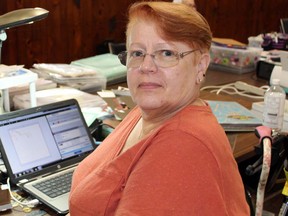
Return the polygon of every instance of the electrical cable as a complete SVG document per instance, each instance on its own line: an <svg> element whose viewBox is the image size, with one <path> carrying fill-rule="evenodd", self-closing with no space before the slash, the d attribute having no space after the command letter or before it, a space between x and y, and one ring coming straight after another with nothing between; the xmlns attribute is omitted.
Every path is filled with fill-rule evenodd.
<svg viewBox="0 0 288 216"><path fill-rule="evenodd" d="M237 95L235 94L242 96L255 99L264 99L264 97L263 96L259 96L253 95L250 94L245 91L242 91L242 92L237 89L238 88L232 87L227 87L224 89L215 90L209 91L212 93L216 92L217 95L221 93L219 92L223 92L230 95ZM226 89L231 89L235 91L233 92L225 90Z"/></svg>
<svg viewBox="0 0 288 216"><path fill-rule="evenodd" d="M13 200L21 205L25 206L34 207L38 204L39 204L39 200L38 199L34 199L26 202L23 202L17 199L13 194L11 190L10 183L9 184L10 179L8 176L7 181L7 185L9 192L10 195Z"/></svg>
<svg viewBox="0 0 288 216"><path fill-rule="evenodd" d="M225 85L221 87L220 87L216 93L218 95L222 90L227 89L236 89L232 87L234 84L227 84L229 85Z"/></svg>
<svg viewBox="0 0 288 216"><path fill-rule="evenodd" d="M255 99L264 99L264 96L262 96L253 94L252 95L250 91L239 91L235 86L236 82L234 83L230 83L225 85L215 86L206 86L201 88L200 91L206 90L209 89L214 89L209 92L214 93L216 92L217 96L218 95L222 92L223 92L230 95L237 95L235 94L242 96ZM266 85L258 88L261 89L265 90L270 87Z"/></svg>
<svg viewBox="0 0 288 216"><path fill-rule="evenodd" d="M227 86L225 85L221 85L217 86L205 86L200 89L200 91L202 91L207 89L211 89L212 87L212 89L217 88L217 89L223 86Z"/></svg>

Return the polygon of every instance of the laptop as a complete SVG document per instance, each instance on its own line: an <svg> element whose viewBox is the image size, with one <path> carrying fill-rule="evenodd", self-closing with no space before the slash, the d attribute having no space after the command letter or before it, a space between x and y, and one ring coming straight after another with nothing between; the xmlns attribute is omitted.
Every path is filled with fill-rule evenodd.
<svg viewBox="0 0 288 216"><path fill-rule="evenodd" d="M6 167L8 176L12 184L16 185L23 189L36 198L42 203L46 204L60 214L64 214L68 213L68 201L70 189L72 173L76 166L81 161L94 150L96 146L91 135L83 116L78 103L76 99L70 99L63 101L49 104L18 111L16 111L0 115L0 148L4 163ZM62 180L63 185L69 185L68 192L58 187L51 192L51 186L46 189L39 185L56 176L65 174L70 180ZM60 192L65 193L60 195Z"/></svg>

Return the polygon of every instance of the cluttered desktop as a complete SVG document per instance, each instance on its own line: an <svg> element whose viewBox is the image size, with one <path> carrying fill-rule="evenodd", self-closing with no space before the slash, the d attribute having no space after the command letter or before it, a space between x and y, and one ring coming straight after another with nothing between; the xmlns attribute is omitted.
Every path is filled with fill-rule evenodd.
<svg viewBox="0 0 288 216"><path fill-rule="evenodd" d="M97 147L101 142L121 121L135 105L131 99L125 78L125 68L118 62L117 55L111 53L89 58L81 59L70 64L35 64L31 69L23 69L28 73L35 74L36 79L28 80L24 83L6 86L9 91L2 95L2 112L35 109L44 107L48 105L75 98L88 128L77 132L83 134L86 129L90 129L94 144L88 151ZM259 143L259 139L254 132L255 127L262 125L262 118L264 94L269 87L271 77L280 79L282 86L288 88L285 74L288 70L287 65L287 52L261 52L257 49L243 49L243 44L230 45L236 41L224 39L215 38L215 42L211 49L211 63L207 73L206 80L201 90L201 97L210 103L210 106L215 108L215 114L225 130L235 158L239 164L257 156L257 147ZM37 215L49 215L67 213L67 209L59 212L43 201L34 208L32 206L35 195L8 184L8 186L2 186L1 192L6 198L4 202L0 204L0 210L11 215L28 215L33 212ZM225 116L233 114L232 122L225 122ZM284 130L288 131L288 121L284 116ZM8 66L3 66L7 74L14 72L15 68L10 71ZM60 135L59 139L71 135L69 132ZM29 86L31 82L35 83L36 92ZM12 79L20 78L21 74L11 75ZM7 170L3 166L2 173L3 179ZM270 65L263 70L263 64ZM219 111L220 107L228 112ZM282 60L273 61L276 57ZM0 116L0 132L2 121ZM20 203L16 201L19 197ZM224 46L225 42L228 46ZM18 197L14 199L14 195Z"/></svg>

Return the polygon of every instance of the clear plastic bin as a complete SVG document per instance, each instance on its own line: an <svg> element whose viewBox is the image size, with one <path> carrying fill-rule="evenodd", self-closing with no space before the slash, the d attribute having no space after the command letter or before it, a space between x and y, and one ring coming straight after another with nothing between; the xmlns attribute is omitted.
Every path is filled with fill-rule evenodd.
<svg viewBox="0 0 288 216"><path fill-rule="evenodd" d="M220 70L229 72L240 73L244 73L254 71L256 67L257 62L261 54L262 49L252 48L246 49L230 48L212 45L211 47L210 54L211 59L209 68L212 69Z"/></svg>

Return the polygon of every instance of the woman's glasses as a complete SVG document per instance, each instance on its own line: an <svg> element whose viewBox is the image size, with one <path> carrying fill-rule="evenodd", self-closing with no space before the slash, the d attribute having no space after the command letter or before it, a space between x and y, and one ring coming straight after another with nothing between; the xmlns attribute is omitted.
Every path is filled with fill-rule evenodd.
<svg viewBox="0 0 288 216"><path fill-rule="evenodd" d="M160 50L156 51L151 54L146 53L142 51L132 51L130 52L124 51L118 54L119 59L122 64L128 67L135 68L140 67L143 62L145 57L148 55L152 57L154 62L157 66L165 68L170 67L172 67L178 64L179 60L183 58L183 57L196 51L200 51L201 52L198 48L194 50L188 51L180 53L176 51L166 50Z"/></svg>

